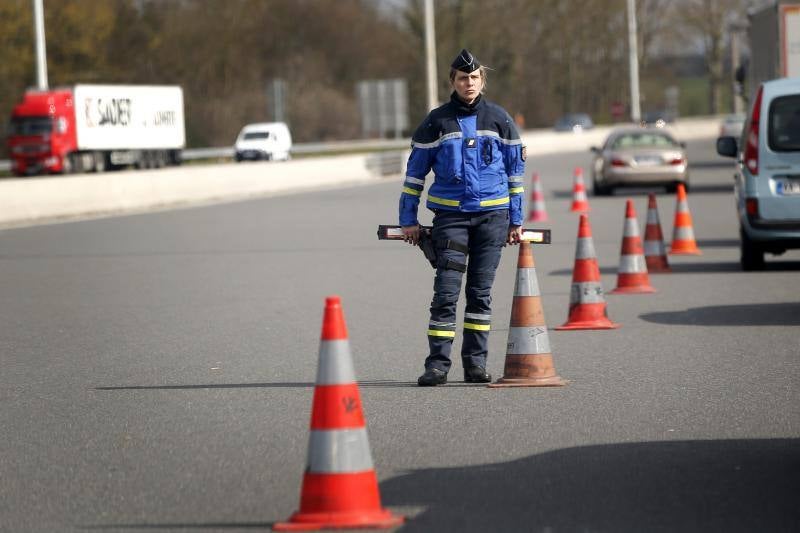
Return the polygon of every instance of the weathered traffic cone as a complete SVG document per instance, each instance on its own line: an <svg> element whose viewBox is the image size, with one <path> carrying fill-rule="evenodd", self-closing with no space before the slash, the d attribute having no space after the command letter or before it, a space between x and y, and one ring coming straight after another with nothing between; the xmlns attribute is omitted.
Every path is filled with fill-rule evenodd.
<svg viewBox="0 0 800 533"><path fill-rule="evenodd" d="M570 298L569 313L567 322L561 326L554 328L558 330L605 329L612 329L619 328L619 324L611 322L607 315L606 303L604 297L588 215L581 213L579 225Z"/></svg>
<svg viewBox="0 0 800 533"><path fill-rule="evenodd" d="M637 221L633 201L629 199L626 204L626 210L617 285L611 294L625 293L651 293L656 291L650 284Z"/></svg>
<svg viewBox="0 0 800 533"><path fill-rule="evenodd" d="M671 268L668 263L659 217L655 195L650 192L648 200L647 222L646 223L644 241L644 252L647 268L649 273L660 273L671 272Z"/></svg>
<svg viewBox="0 0 800 533"><path fill-rule="evenodd" d="M548 216L546 210L541 182L538 173L534 173L532 177L532 191L528 221L548 221Z"/></svg>
<svg viewBox="0 0 800 533"><path fill-rule="evenodd" d="M531 243L523 241L520 245L514 296L512 304L509 332L503 377L488 387L562 386L568 383L557 375L553 362L547 329L545 322L533 256Z"/></svg>
<svg viewBox="0 0 800 533"><path fill-rule="evenodd" d="M669 254L680 255L701 255L702 253L696 244L694 234L691 214L688 205L687 197L684 185L682 183L677 185L677 199L673 230L673 237Z"/></svg>
<svg viewBox="0 0 800 533"><path fill-rule="evenodd" d="M590 210L583 177L583 171L582 167L575 167L573 174L573 201L570 210L572 212L586 212Z"/></svg>
<svg viewBox="0 0 800 533"><path fill-rule="evenodd" d="M377 480L373 465L358 386L355 379L347 332L339 296L327 297L323 322L317 374L312 407L307 465L302 484L300 507L286 522L276 523L272 528L277 531L303 531L327 528L389 528L401 524L404 519L381 507Z"/></svg>

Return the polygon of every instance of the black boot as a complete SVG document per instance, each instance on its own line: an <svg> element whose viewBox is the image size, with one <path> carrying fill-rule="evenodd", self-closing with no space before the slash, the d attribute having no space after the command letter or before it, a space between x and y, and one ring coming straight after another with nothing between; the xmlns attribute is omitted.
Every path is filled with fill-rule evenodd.
<svg viewBox="0 0 800 533"><path fill-rule="evenodd" d="M483 367L477 366L473 366L464 368L464 381L468 383L488 383L492 381L492 376Z"/></svg>
<svg viewBox="0 0 800 533"><path fill-rule="evenodd" d="M447 373L441 370L433 368L429 368L431 369L426 369L425 373L418 378L418 386L434 386L447 383Z"/></svg>

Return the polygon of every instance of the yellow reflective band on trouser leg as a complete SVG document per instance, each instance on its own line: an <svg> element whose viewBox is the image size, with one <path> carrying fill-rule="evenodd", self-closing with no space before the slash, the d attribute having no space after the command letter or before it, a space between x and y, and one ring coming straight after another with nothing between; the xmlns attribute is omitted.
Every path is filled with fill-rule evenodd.
<svg viewBox="0 0 800 533"><path fill-rule="evenodd" d="M408 187L403 187L403 192L407 193L408 194L416 196L420 196L421 195L421 191Z"/></svg>
<svg viewBox="0 0 800 533"><path fill-rule="evenodd" d="M439 330L429 329L427 332L428 336L441 337L451 337L449 338L455 337L455 331Z"/></svg>
<svg viewBox="0 0 800 533"><path fill-rule="evenodd" d="M490 329L490 325L488 324L480 324L465 322L464 325L464 329L474 330L479 331L489 331Z"/></svg>
<svg viewBox="0 0 800 533"><path fill-rule="evenodd" d="M484 207L487 206L493 206L505 204L509 203L509 197L502 197L504 198L500 198L491 200L485 200L480 202L480 206Z"/></svg>
<svg viewBox="0 0 800 533"><path fill-rule="evenodd" d="M458 207L460 203L458 200L451 200L428 195L427 200L430 202L442 205Z"/></svg>
<svg viewBox="0 0 800 533"><path fill-rule="evenodd" d="M524 188L522 187L515 187L517 188L513 188L509 189L509 193L512 194L521 194L524 192Z"/></svg>

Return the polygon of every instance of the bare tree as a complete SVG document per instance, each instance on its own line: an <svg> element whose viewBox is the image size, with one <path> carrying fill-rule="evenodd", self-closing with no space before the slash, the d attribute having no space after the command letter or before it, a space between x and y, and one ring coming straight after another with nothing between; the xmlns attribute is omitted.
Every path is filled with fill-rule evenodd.
<svg viewBox="0 0 800 533"><path fill-rule="evenodd" d="M727 35L727 27L732 20L741 19L748 2L744 0L685 0L685 5L678 7L678 17L689 31L694 31L696 35L703 43L709 80L709 111L716 114L722 112L722 88L725 81L724 76L724 40Z"/></svg>

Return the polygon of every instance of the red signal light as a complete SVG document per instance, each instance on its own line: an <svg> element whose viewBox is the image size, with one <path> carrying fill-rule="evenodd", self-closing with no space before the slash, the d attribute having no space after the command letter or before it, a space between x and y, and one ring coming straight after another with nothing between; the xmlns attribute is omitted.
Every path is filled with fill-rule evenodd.
<svg viewBox="0 0 800 533"><path fill-rule="evenodd" d="M760 113L763 91L763 85L760 86L755 99L749 123L749 129L746 136L745 142L744 159L744 163L752 175L758 175L759 167L758 147L759 141L759 129Z"/></svg>

